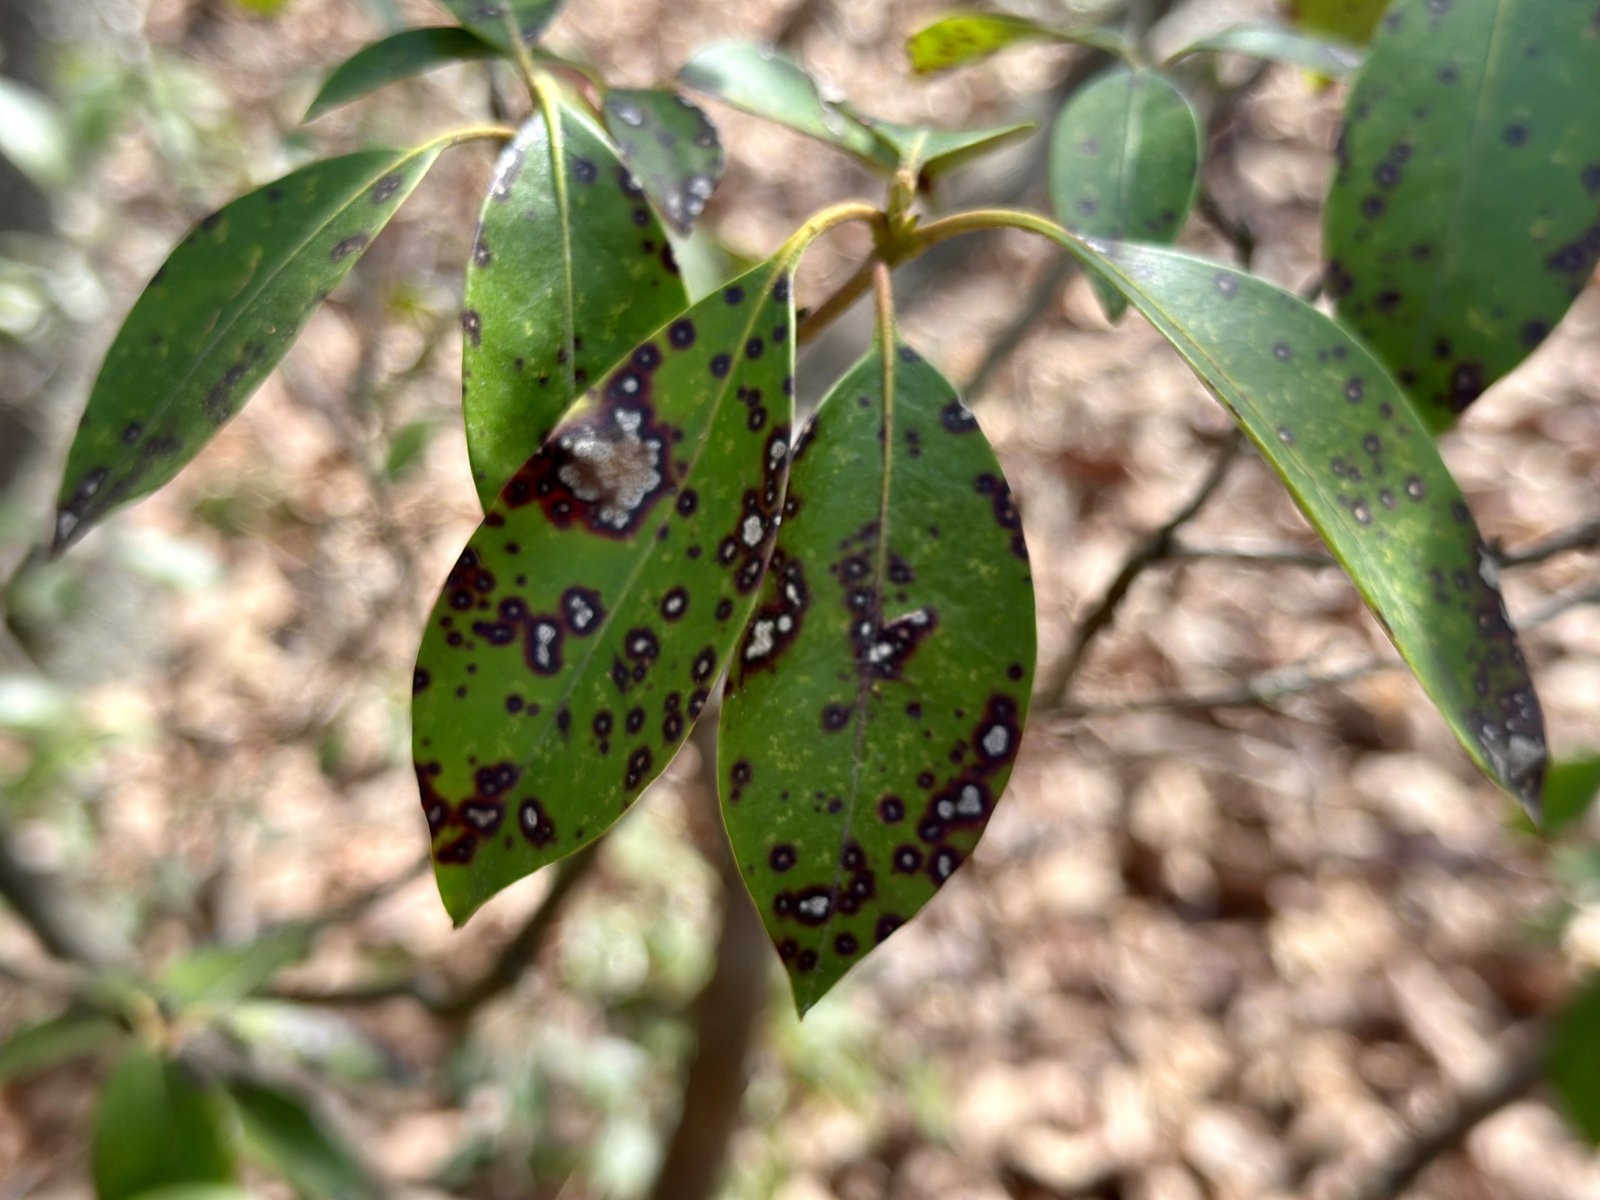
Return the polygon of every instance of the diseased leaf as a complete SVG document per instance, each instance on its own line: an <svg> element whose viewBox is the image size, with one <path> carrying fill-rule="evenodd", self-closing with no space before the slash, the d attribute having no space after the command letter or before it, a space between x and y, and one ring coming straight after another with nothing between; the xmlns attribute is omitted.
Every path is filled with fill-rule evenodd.
<svg viewBox="0 0 1600 1200"><path fill-rule="evenodd" d="M95 1118L91 1149L92 1171L97 1200L120 1200L167 1185L230 1182L234 1177L233 1153L222 1124L221 1100L214 1089L193 1078L184 1065L163 1058L141 1044L128 1050L103 1086Z"/></svg>
<svg viewBox="0 0 1600 1200"><path fill-rule="evenodd" d="M1039 41L1069 42L1096 48L1115 54L1126 52L1126 40L1113 30L1093 28L1074 31L1059 29L1024 18L1003 14L979 12L957 12L940 18L912 34L906 41L906 52L914 73L924 74L970 64L1020 42Z"/></svg>
<svg viewBox="0 0 1600 1200"><path fill-rule="evenodd" d="M162 991L167 998L180 1007L199 1005L226 1006L256 991L279 970L302 960L309 954L314 933L313 927L301 924L291 924L277 928L248 943L235 946L204 946L180 958L167 969L162 978Z"/></svg>
<svg viewBox="0 0 1600 1200"><path fill-rule="evenodd" d="M1237 25L1196 41L1171 56L1169 63L1202 52L1222 52L1287 63L1328 76L1343 75L1359 68L1364 57L1360 47L1340 40L1305 33L1275 25L1262 23Z"/></svg>
<svg viewBox="0 0 1600 1200"><path fill-rule="evenodd" d="M361 48L333 70L311 103L303 119L308 122L335 108L388 84L458 61L497 57L502 51L466 29L448 26L404 30Z"/></svg>
<svg viewBox="0 0 1600 1200"><path fill-rule="evenodd" d="M557 139L551 140L542 113L525 123L502 154L482 209L474 250L467 269L463 315L463 410L474 481L484 507L540 444L572 400L646 334L686 307L687 299L667 237L631 174L624 168L599 128L575 109L561 105Z"/></svg>
<svg viewBox="0 0 1600 1200"><path fill-rule="evenodd" d="M776 50L746 42L726 41L703 47L679 71L681 83L744 110L789 127L847 151L870 164L892 170L896 165L883 143L855 117L824 99L815 80L800 66Z"/></svg>
<svg viewBox="0 0 1600 1200"><path fill-rule="evenodd" d="M1527 667L1498 587L1494 562L1451 475L1417 414L1377 360L1339 326L1294 296L1252 276L1161 247L1064 241L1090 268L1102 271L1170 342L1254 441L1351 578L1463 746L1484 771L1536 813L1547 759L1543 719Z"/></svg>
<svg viewBox="0 0 1600 1200"><path fill-rule="evenodd" d="M366 151L311 164L238 199L203 220L175 249L136 302L106 356L70 451L59 496L53 550L59 553L114 507L152 491L173 477L239 408L285 353L317 304L343 277L434 162L445 142L437 141L416 149Z"/></svg>
<svg viewBox="0 0 1600 1200"><path fill-rule="evenodd" d="M724 166L724 152L714 125L699 107L672 91L612 89L606 93L603 110L606 129L620 150L623 161L674 229L686 235L720 180Z"/></svg>
<svg viewBox="0 0 1600 1200"><path fill-rule="evenodd" d="M1541 832L1547 835L1555 835L1583 819L1600 795L1600 753L1552 761L1546 778L1543 794Z"/></svg>
<svg viewBox="0 0 1600 1200"><path fill-rule="evenodd" d="M483 39L508 52L512 51L519 39L525 45L533 45L560 7L562 0L440 0L462 25Z"/></svg>
<svg viewBox="0 0 1600 1200"><path fill-rule="evenodd" d="M1546 1052L1546 1079L1560 1099L1564 1110L1574 1127L1590 1143L1600 1147L1600 973L1595 973L1581 986L1555 1020Z"/></svg>
<svg viewBox="0 0 1600 1200"><path fill-rule="evenodd" d="M71 1012L16 1030L0 1046L0 1082L50 1069L72 1059L94 1053L127 1036L127 1031L110 1018L95 1013Z"/></svg>
<svg viewBox="0 0 1600 1200"><path fill-rule="evenodd" d="M993 452L947 380L903 343L877 346L836 385L795 447L782 527L760 603L730 665L719 734L718 786L735 859L787 970L802 1014L871 949L917 912L970 854L1009 776L1028 708L1035 653L1034 601L1018 514Z"/></svg>
<svg viewBox="0 0 1600 1200"><path fill-rule="evenodd" d="M1187 217L1197 191L1201 144L1200 126L1191 105L1172 83L1157 72L1116 67L1092 81L1069 99L1057 121L1049 151L1049 182L1052 207L1068 230L1090 236L1168 243L1177 237ZM1096 277L1090 279L1110 320L1119 320L1127 302L1115 287Z"/></svg>
<svg viewBox="0 0 1600 1200"><path fill-rule="evenodd" d="M1348 100L1325 218L1326 283L1342 321L1362 335L1410 394L1433 430L1445 428L1480 394L1536 348L1563 315L1600 258L1600 122L1591 118L1595 81L1600 78L1600 28L1588 0L1486 0L1475 4L1398 0L1384 18Z"/></svg>
<svg viewBox="0 0 1600 1200"><path fill-rule="evenodd" d="M1026 136L1037 127L1031 122L978 130L950 131L894 123L856 113L857 119L877 136L895 160L927 183L993 150Z"/></svg>
<svg viewBox="0 0 1600 1200"><path fill-rule="evenodd" d="M230 1081L226 1090L234 1104L248 1149L289 1181L300 1195L329 1200L351 1200L375 1194L372 1181L356 1154L303 1099L289 1091L257 1081L241 1079Z"/></svg>
<svg viewBox="0 0 1600 1200"><path fill-rule="evenodd" d="M698 716L756 597L781 503L792 414L793 315L788 262L780 257L745 273L645 339L568 411L543 445L512 477L453 567L427 622L414 678L413 749L441 898L458 924L501 887L597 838L665 766Z"/></svg>
<svg viewBox="0 0 1600 1200"><path fill-rule="evenodd" d="M1292 20L1302 28L1331 35L1356 44L1366 44L1390 0L1289 0L1288 9Z"/></svg>

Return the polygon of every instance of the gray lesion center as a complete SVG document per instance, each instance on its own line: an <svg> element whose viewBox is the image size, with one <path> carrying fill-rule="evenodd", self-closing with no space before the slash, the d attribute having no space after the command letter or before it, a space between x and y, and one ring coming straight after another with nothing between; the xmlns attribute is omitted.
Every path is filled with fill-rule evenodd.
<svg viewBox="0 0 1600 1200"><path fill-rule="evenodd" d="M647 433L641 411L621 407L605 411L592 421L557 435L557 443L567 460L557 471L558 478L578 499L594 504L601 523L620 530L628 527L641 503L662 484L662 440Z"/></svg>

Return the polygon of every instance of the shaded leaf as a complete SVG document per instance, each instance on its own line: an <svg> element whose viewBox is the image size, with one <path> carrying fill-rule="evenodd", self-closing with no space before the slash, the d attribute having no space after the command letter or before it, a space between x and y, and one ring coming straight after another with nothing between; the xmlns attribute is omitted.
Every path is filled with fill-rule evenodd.
<svg viewBox="0 0 1600 1200"><path fill-rule="evenodd" d="M385 85L458 61L497 57L501 51L466 29L448 26L404 30L359 49L332 71L309 106L303 120L310 121L335 108Z"/></svg>
<svg viewBox="0 0 1600 1200"><path fill-rule="evenodd" d="M1352 580L1465 749L1485 772L1536 813L1547 759L1542 716L1528 670L1499 590L1494 562L1455 483L1416 412L1376 359L1336 324L1300 299L1257 278L1164 248L1087 242L1064 241L1089 267L1102 271L1172 344L1256 444Z"/></svg>
<svg viewBox="0 0 1600 1200"><path fill-rule="evenodd" d="M354 1152L302 1098L286 1090L257 1081L235 1079L227 1084L249 1150L291 1183L304 1196L342 1200L374 1194L371 1178Z"/></svg>
<svg viewBox="0 0 1600 1200"><path fill-rule="evenodd" d="M621 152L622 160L676 231L687 234L720 180L724 166L724 152L714 125L700 108L674 92L654 89L640 90L612 89L606 93L603 110L606 129Z"/></svg>
<svg viewBox="0 0 1600 1200"><path fill-rule="evenodd" d="M1292 20L1300 27L1311 31L1324 33L1357 44L1366 43L1391 0L1289 0L1288 9Z"/></svg>
<svg viewBox="0 0 1600 1200"><path fill-rule="evenodd" d="M204 946L175 961L164 973L161 982L162 992L179 1007L199 1005L223 1007L243 998L262 986L279 970L302 960L309 954L315 931L311 925L290 924L271 931L248 943L236 946Z"/></svg>
<svg viewBox="0 0 1600 1200"><path fill-rule="evenodd" d="M884 143L893 159L928 183L942 175L992 151L1028 135L1037 127L1030 122L978 130L952 131L898 124L859 114L853 114Z"/></svg>
<svg viewBox="0 0 1600 1200"><path fill-rule="evenodd" d="M1561 318L1600 258L1600 123L1592 119L1593 88L1600 75L1600 38L1592 3L1504 0L1438 5L1425 0L1397 0L1385 17L1349 97L1325 219L1326 283L1342 321L1362 335L1408 391L1433 430L1444 428L1482 392L1533 351Z"/></svg>
<svg viewBox="0 0 1600 1200"><path fill-rule="evenodd" d="M513 50L519 38L524 45L533 45L560 7L562 0L440 0L461 24L484 40L508 52Z"/></svg>
<svg viewBox="0 0 1600 1200"><path fill-rule="evenodd" d="M1117 67L1099 76L1072 96L1062 110L1052 137L1048 164L1051 201L1058 218L1070 231L1096 237L1131 238L1152 242L1171 242L1181 231L1197 192L1202 133L1192 107L1176 86L1156 72ZM1126 301L1115 287L1093 276L1091 281L1109 318L1115 322L1126 310Z"/></svg>
<svg viewBox="0 0 1600 1200"><path fill-rule="evenodd" d="M1566 1115L1580 1134L1592 1144L1600 1146L1600 973L1596 973L1581 986L1555 1020L1547 1048L1546 1079L1560 1099Z"/></svg>
<svg viewBox="0 0 1600 1200"><path fill-rule="evenodd" d="M1019 42L1048 41L1075 43L1117 54L1126 52L1126 40L1115 31L1099 28L1064 30L1012 15L978 12L957 12L940 18L912 34L906 41L906 53L914 72L923 74L971 64Z"/></svg>
<svg viewBox="0 0 1600 1200"><path fill-rule="evenodd" d="M542 114L525 123L501 155L481 212L473 254L467 269L463 315L463 409L474 482L485 507L540 444L571 401L643 336L683 309L687 300L665 231L599 128L576 110L560 105L557 137L552 141Z"/></svg>
<svg viewBox="0 0 1600 1200"><path fill-rule="evenodd" d="M125 1037L127 1031L113 1019L93 1013L75 1012L65 1014L16 1030L0 1046L0 1082L16 1076L22 1076L50 1069L72 1059L94 1053Z"/></svg>
<svg viewBox="0 0 1600 1200"><path fill-rule="evenodd" d="M1292 64L1323 75L1336 76L1352 72L1360 67L1364 56L1360 47L1340 40L1317 36L1270 24L1240 24L1198 40L1172 55L1169 62L1203 52L1224 52Z"/></svg>
<svg viewBox="0 0 1600 1200"><path fill-rule="evenodd" d="M114 507L150 492L173 477L239 408L285 353L317 304L345 275L433 163L445 143L438 141L416 149L367 151L314 163L240 198L203 220L175 249L135 303L106 356L69 454L59 497L53 550L58 553Z"/></svg>
<svg viewBox="0 0 1600 1200"><path fill-rule="evenodd" d="M426 420L407 422L395 431L386 454L383 469L384 478L392 482L410 474L421 461L435 429L434 423Z"/></svg>
<svg viewBox="0 0 1600 1200"><path fill-rule="evenodd" d="M265 1000L249 1000L230 1006L220 1015L233 1035L273 1055L281 1056L346 1081L368 1081L395 1076L399 1062L391 1052L347 1018L336 1012L293 1003Z"/></svg>
<svg viewBox="0 0 1600 1200"><path fill-rule="evenodd" d="M414 678L413 749L441 898L458 924L499 888L597 838L667 764L701 709L755 598L781 501L792 409L793 319L787 260L779 257L746 273L646 339L565 414L549 438L508 483L452 569L427 622Z"/></svg>
<svg viewBox="0 0 1600 1200"><path fill-rule="evenodd" d="M1548 835L1554 835L1583 819L1600 794L1600 755L1588 755L1555 761L1550 766L1545 782L1543 797L1541 831Z"/></svg>
<svg viewBox="0 0 1600 1200"><path fill-rule="evenodd" d="M169 1184L229 1182L234 1178L233 1154L223 1126L220 1097L214 1089L192 1078L186 1068L141 1045L129 1049L102 1088L94 1123L91 1150L93 1180L98 1200L119 1200Z"/></svg>
<svg viewBox="0 0 1600 1200"><path fill-rule="evenodd" d="M719 792L735 859L787 970L802 1014L871 949L917 912L970 854L1009 776L1028 708L1035 653L1034 601L1020 521L994 453L948 381L901 342L880 343L833 388L795 449L781 532L761 601L731 663L719 733Z"/></svg>
<svg viewBox="0 0 1600 1200"><path fill-rule="evenodd" d="M892 169L895 165L884 144L863 124L846 111L824 99L815 80L803 68L778 51L746 42L726 41L703 47L680 69L679 78L684 84L743 110L784 125L838 147L871 164Z"/></svg>

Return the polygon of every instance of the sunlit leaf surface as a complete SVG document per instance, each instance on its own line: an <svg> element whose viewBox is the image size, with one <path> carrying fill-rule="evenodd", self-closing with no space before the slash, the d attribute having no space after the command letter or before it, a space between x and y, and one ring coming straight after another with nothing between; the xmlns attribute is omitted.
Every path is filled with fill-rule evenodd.
<svg viewBox="0 0 1600 1200"><path fill-rule="evenodd" d="M756 597L782 500L792 408L793 314L787 263L774 260L745 273L642 341L564 416L544 444L510 479L453 567L428 620L413 681L413 749L441 898L458 923L499 888L599 837L667 764L703 707Z"/></svg>
<svg viewBox="0 0 1600 1200"><path fill-rule="evenodd" d="M976 62L1014 44L1033 41L1071 42L1117 53L1125 49L1124 39L1114 31L1105 29L1064 30L1025 18L1004 14L980 12L957 12L940 18L912 34L907 40L906 51L913 70L920 74L944 70Z"/></svg>
<svg viewBox="0 0 1600 1200"><path fill-rule="evenodd" d="M1288 0L1287 6L1290 17L1301 28L1330 35L1357 44L1366 43L1390 0Z"/></svg>
<svg viewBox="0 0 1600 1200"><path fill-rule="evenodd" d="M287 350L315 307L344 276L430 167L443 146L437 142L417 149L368 151L314 163L246 195L203 220L172 253L134 305L105 358L70 451L59 496L54 545L60 551L116 506L148 493L173 477L241 406Z"/></svg>
<svg viewBox="0 0 1600 1200"><path fill-rule="evenodd" d="M1594 99L1600 74L1600 27L1590 0L1487 0L1443 4L1426 0L1398 0L1385 15L1349 99L1325 219L1326 285L1342 321L1360 333L1406 388L1432 428L1439 430L1540 344L1587 282L1600 254L1600 121L1594 120Z"/></svg>
<svg viewBox="0 0 1600 1200"><path fill-rule="evenodd" d="M679 232L686 234L712 194L723 172L724 153L715 127L700 108L672 91L612 89L606 93L603 110L607 131L620 149L623 161L671 225Z"/></svg>
<svg viewBox="0 0 1600 1200"><path fill-rule="evenodd" d="M1032 586L1016 508L991 448L947 380L903 343L877 347L839 382L796 447L782 529L761 601L732 661L719 732L718 785L736 861L788 971L801 1012L928 901L972 851L1009 777L1029 703L1035 644Z"/></svg>

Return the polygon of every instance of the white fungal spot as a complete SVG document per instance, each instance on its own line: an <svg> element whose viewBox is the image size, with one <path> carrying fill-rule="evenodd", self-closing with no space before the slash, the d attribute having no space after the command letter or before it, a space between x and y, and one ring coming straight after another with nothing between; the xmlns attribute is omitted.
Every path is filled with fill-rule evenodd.
<svg viewBox="0 0 1600 1200"><path fill-rule="evenodd" d="M594 617L594 610L587 602L580 598L574 597L568 605L568 618L574 630L580 632L588 628Z"/></svg>
<svg viewBox="0 0 1600 1200"><path fill-rule="evenodd" d="M597 505L599 521L614 528L625 529L644 498L661 485L661 441L655 438L641 439L642 414L630 408L618 408L612 411L612 428L600 423L579 428L560 437L557 444L571 455L571 461L558 468L558 478L581 500Z"/></svg>
<svg viewBox="0 0 1600 1200"><path fill-rule="evenodd" d="M997 758L1003 755L1009 747L1010 741L1010 732L1007 727L998 724L991 727L982 737L981 744L984 751L990 758Z"/></svg>
<svg viewBox="0 0 1600 1200"><path fill-rule="evenodd" d="M793 627L793 619L789 615L783 614L777 620L777 627L780 632L787 633L791 631Z"/></svg>
<svg viewBox="0 0 1600 1200"><path fill-rule="evenodd" d="M814 919L820 919L826 917L829 911L830 903L829 897L824 893L819 893L805 898L799 901L796 906L799 910Z"/></svg>
<svg viewBox="0 0 1600 1200"><path fill-rule="evenodd" d="M644 119L643 113L639 107L631 103L625 103L615 106L614 111L618 119L628 125L636 128L642 126Z"/></svg>
<svg viewBox="0 0 1600 1200"><path fill-rule="evenodd" d="M746 516L742 526L742 537L745 544L752 547L759 543L763 535L764 531L761 519L757 515Z"/></svg>
<svg viewBox="0 0 1600 1200"><path fill-rule="evenodd" d="M1480 547L1479 552L1478 573L1485 584L1492 589L1498 588L1499 582L1499 569L1498 565L1485 547Z"/></svg>
<svg viewBox="0 0 1600 1200"><path fill-rule="evenodd" d="M982 793L977 786L969 783L962 787L956 809L957 813L965 817L973 817L981 815L983 811Z"/></svg>
<svg viewBox="0 0 1600 1200"><path fill-rule="evenodd" d="M773 636L774 623L770 620L758 620L752 626L750 640L746 647L744 654L746 661L752 661L764 657L771 652L775 644Z"/></svg>
<svg viewBox="0 0 1600 1200"><path fill-rule="evenodd" d="M942 798L935 804L935 813L942 820L951 820L956 814L956 804L948 798Z"/></svg>

